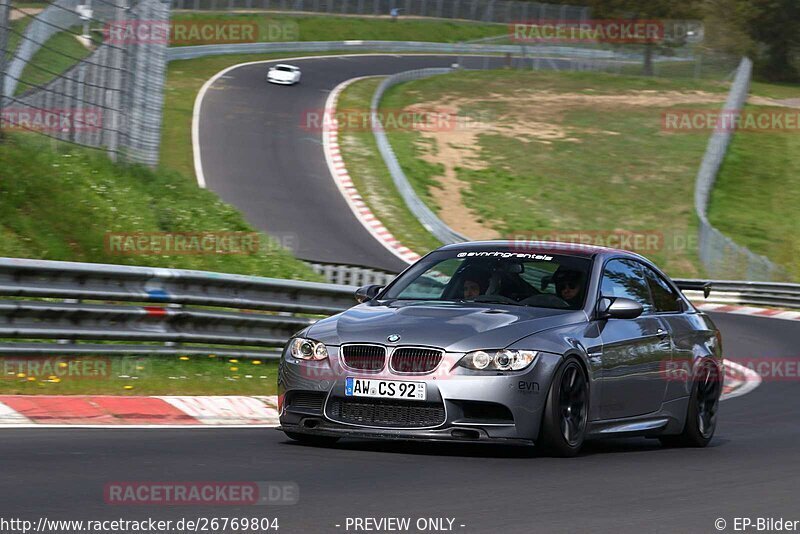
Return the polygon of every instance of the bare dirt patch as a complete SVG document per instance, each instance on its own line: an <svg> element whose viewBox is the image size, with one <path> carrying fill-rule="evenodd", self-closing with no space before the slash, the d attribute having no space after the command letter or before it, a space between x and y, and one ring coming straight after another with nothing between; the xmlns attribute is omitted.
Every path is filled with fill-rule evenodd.
<svg viewBox="0 0 800 534"><path fill-rule="evenodd" d="M24 18L28 16L32 17L37 15L44 10L41 8L25 8L23 11L17 8L11 10L9 17L10 20L13 21Z"/></svg>
<svg viewBox="0 0 800 534"><path fill-rule="evenodd" d="M800 108L800 98L778 99L756 96L750 96L747 101L749 104L756 105L771 106L795 108Z"/></svg>
<svg viewBox="0 0 800 534"><path fill-rule="evenodd" d="M430 191L439 209L439 216L451 228L473 239L491 239L499 237L494 220L479 222L476 213L465 205L461 194L469 184L458 178L457 169L484 169L489 164L480 158L479 135L484 134L502 135L526 143L550 144L555 141L581 143L579 136L592 135L619 135L619 132L569 126L562 124L565 111L585 107L612 112L623 111L631 107L659 108L679 105L718 104L724 102L726 94L700 91L666 91L644 90L613 94L560 93L548 91L518 90L510 94L494 93L478 98L451 97L406 107L409 112L445 113L451 116L459 116L460 120L446 126L420 131L426 142L419 145L423 160L444 166L444 174L436 178L440 186ZM480 109L483 103L504 111L493 113L467 114L462 111Z"/></svg>

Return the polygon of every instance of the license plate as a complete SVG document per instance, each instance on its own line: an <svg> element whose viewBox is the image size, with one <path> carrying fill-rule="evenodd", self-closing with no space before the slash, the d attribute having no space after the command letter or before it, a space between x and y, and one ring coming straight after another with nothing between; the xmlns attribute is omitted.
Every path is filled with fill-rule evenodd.
<svg viewBox="0 0 800 534"><path fill-rule="evenodd" d="M422 401L426 400L426 384L423 382L411 382L347 377L345 385L345 395L355 397L395 398L395 399L418 400Z"/></svg>

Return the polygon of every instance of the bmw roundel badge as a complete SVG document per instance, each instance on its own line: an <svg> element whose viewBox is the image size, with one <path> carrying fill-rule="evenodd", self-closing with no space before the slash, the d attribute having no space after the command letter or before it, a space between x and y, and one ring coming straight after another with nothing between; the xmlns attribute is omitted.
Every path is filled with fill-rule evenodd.
<svg viewBox="0 0 800 534"><path fill-rule="evenodd" d="M388 341L393 343L399 341L401 336L398 334L392 334L387 337L387 339Z"/></svg>

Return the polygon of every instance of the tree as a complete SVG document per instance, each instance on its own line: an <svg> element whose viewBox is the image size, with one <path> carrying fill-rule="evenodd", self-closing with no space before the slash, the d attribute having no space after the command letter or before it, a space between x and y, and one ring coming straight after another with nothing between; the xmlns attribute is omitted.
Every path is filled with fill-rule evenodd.
<svg viewBox="0 0 800 534"><path fill-rule="evenodd" d="M800 71L797 66L800 59L800 0L738 0L746 5L738 6L746 16L746 30L753 40L755 45L751 52L756 64L756 71L760 76L773 81L800 81Z"/></svg>
<svg viewBox="0 0 800 534"><path fill-rule="evenodd" d="M634 20L698 20L702 18L702 0L577 0L571 1L565 0L556 3L578 4L590 7L592 19L612 19L616 18ZM656 49L656 43L646 43L644 50L643 74L653 75L653 56Z"/></svg>

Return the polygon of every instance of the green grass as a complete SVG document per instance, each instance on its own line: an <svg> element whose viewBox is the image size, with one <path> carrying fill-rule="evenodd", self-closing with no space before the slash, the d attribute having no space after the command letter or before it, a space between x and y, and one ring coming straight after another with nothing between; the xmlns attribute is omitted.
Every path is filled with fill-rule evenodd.
<svg viewBox="0 0 800 534"><path fill-rule="evenodd" d="M546 236L554 231L589 231L612 232L621 230L662 234L664 245L640 251L675 276L700 276L696 253L696 224L692 201L695 175L707 143L707 132L692 134L662 132L661 123L662 106L631 106L625 100L612 104L571 104L558 107L537 100L535 91L546 91L550 94L617 95L625 92L706 91L717 94L722 102L728 86L717 82L619 76L590 73L495 71L491 72L463 72L407 83L390 90L382 104L384 108L399 109L414 103L466 98L458 112L480 113L503 126L541 122L566 129L566 137L543 142L524 132L477 131L473 156L486 164L486 169L458 168L456 176L466 184L461 201L502 236ZM421 160L420 153L440 150L418 132L389 132L392 143L410 180L434 208L429 196L442 169ZM679 108L704 106L681 104Z"/></svg>
<svg viewBox="0 0 800 534"><path fill-rule="evenodd" d="M743 131L735 133L717 179L709 205L709 221L737 243L769 258L786 269L791 279L800 280L800 198L800 140L797 130L783 132ZM760 95L769 95L780 98L800 98L800 87L777 86L771 87L761 84L753 89ZM798 113L796 109L748 105L745 110L753 113L778 111Z"/></svg>
<svg viewBox="0 0 800 534"><path fill-rule="evenodd" d="M114 165L103 152L62 146L51 147L42 137L16 133L0 146L0 256L183 268L294 279L320 280L319 276L264 234L260 234L258 252L253 254L118 254L106 248L106 233L176 232L255 232L235 209L221 201L215 194L198 188L194 182L173 171L163 170L154 171L140 166Z"/></svg>
<svg viewBox="0 0 800 534"><path fill-rule="evenodd" d="M768 83L755 81L751 83L750 91L751 95L760 96L777 99L800 98L800 86L797 84L783 83L785 84L775 83Z"/></svg>
<svg viewBox="0 0 800 534"><path fill-rule="evenodd" d="M456 42L506 34L508 28L502 24L479 23L460 21L413 19L401 19L396 22L386 19L365 17L335 16L296 16L265 14L234 14L223 12L207 12L199 13L175 12L172 17L172 21L230 21L253 22L258 24L259 29L257 41L332 41L355 40L399 40L441 42ZM204 44L192 42L182 44Z"/></svg>
<svg viewBox="0 0 800 534"><path fill-rule="evenodd" d="M421 255L441 245L418 221L408 209L395 186L379 152L372 131L339 129L339 143L342 155L355 186L371 210L393 235L397 237L402 243ZM371 78L353 83L341 93L336 108L351 113L368 115L371 98L381 78Z"/></svg>
<svg viewBox="0 0 800 534"><path fill-rule="evenodd" d="M183 357L147 356L140 357L132 356L84 356L80 357L47 358L37 357L0 357L0 394L83 395L275 395L278 363L273 360L231 360L227 358L202 356Z"/></svg>
<svg viewBox="0 0 800 534"><path fill-rule="evenodd" d="M75 33L80 33L81 28L76 26L69 31L59 32L46 41L45 45L34 54L29 63L22 71L16 90L18 95L37 88L33 86L43 86L56 77L53 73L62 74L81 60L91 55L91 50L82 45L76 38Z"/></svg>
<svg viewBox="0 0 800 534"><path fill-rule="evenodd" d="M22 9L44 9L51 3L46 1L31 1L29 2L15 2L13 6Z"/></svg>

